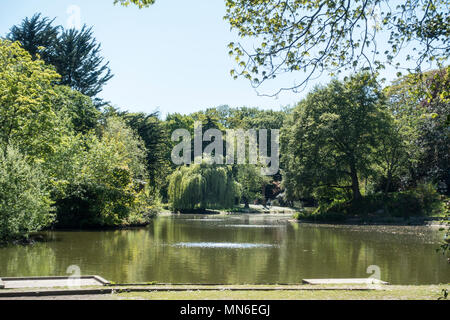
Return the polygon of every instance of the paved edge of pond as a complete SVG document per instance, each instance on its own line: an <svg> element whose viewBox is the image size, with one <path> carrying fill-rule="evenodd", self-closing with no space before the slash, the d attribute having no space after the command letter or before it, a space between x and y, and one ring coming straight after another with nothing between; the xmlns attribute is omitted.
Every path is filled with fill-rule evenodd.
<svg viewBox="0 0 450 320"><path fill-rule="evenodd" d="M31 290L34 288L50 288L65 287L68 281L74 283L78 282L79 286L103 286L110 285L110 282L101 277L97 275L86 275L75 278L67 276L52 276L30 277L4 277L0 278L0 289L22 289Z"/></svg>
<svg viewBox="0 0 450 320"><path fill-rule="evenodd" d="M0 298L29 297L56 296L61 296L68 295L72 296L83 295L101 295L118 293L139 292L172 291L318 291L322 290L335 291L361 291L384 290L383 285L349 286L328 286L306 285L134 285L136 286L129 285L125 286L118 286L96 287L77 289L69 288L71 289L63 288L44 289L34 288L31 290L3 289L0 292Z"/></svg>

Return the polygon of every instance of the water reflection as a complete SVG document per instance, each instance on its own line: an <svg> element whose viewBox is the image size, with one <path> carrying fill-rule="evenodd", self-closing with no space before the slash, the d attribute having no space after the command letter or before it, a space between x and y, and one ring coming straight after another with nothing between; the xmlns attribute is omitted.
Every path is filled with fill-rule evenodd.
<svg viewBox="0 0 450 320"><path fill-rule="evenodd" d="M303 278L368 277L366 270L369 265L378 265L381 270L381 278L395 284L425 284L450 282L450 269L444 257L434 252L442 234L438 231L423 227L339 226L320 226L289 223L288 217L247 215L225 217L221 219L202 216L170 216L157 218L145 229L96 232L48 232L51 241L28 246L12 246L0 248L0 276L23 276L64 275L68 266L79 265L83 274L97 274L116 282L142 282L153 281L174 283L299 283Z"/></svg>
<svg viewBox="0 0 450 320"><path fill-rule="evenodd" d="M178 243L171 245L175 247L196 248L222 248L239 249L262 248L274 247L275 246L271 244L267 244L255 243L257 244L249 243L224 243L218 242L220 243L214 242L185 242L181 243Z"/></svg>
<svg viewBox="0 0 450 320"><path fill-rule="evenodd" d="M258 224L253 225L235 224L226 224L228 225L223 225L223 227L243 228L273 228L282 227L284 226L276 225L256 225Z"/></svg>

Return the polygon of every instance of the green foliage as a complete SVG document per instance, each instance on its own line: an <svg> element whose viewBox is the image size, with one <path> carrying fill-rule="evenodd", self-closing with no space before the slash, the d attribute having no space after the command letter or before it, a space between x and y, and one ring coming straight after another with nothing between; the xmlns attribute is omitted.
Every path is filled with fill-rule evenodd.
<svg viewBox="0 0 450 320"><path fill-rule="evenodd" d="M118 3L123 6L128 6L131 4L133 4L137 6L141 9L142 8L147 7L155 3L155 0L114 0L114 4L116 4Z"/></svg>
<svg viewBox="0 0 450 320"><path fill-rule="evenodd" d="M387 64L397 68L404 67L413 70L408 62L415 61L418 70L423 62L435 62L441 64L448 59L448 42L450 14L448 8L448 1L408 0L397 5L381 0L334 1L274 0L255 1L239 0L226 0L227 13L225 17L232 29L237 30L240 37L248 39L246 46L232 41L229 45L229 54L234 57L239 66L230 73L235 78L240 76L250 80L254 87L287 72L299 71L303 76L294 86L279 90L301 89L310 79L326 71L333 76L346 69L365 68L369 70L383 69ZM414 44L414 48L406 52L406 56L399 53L406 49L408 44ZM382 52L378 51L380 47L387 48ZM253 50L245 49L251 46Z"/></svg>
<svg viewBox="0 0 450 320"><path fill-rule="evenodd" d="M394 120L392 117L387 117L385 123L380 129L377 139L378 141L378 145L374 159L376 166L377 173L374 176L374 180L378 180L377 183L379 188L386 193L390 191L398 191L399 188L393 185L400 180L399 176L404 176L408 169L409 162L407 136L410 130L399 121Z"/></svg>
<svg viewBox="0 0 450 320"><path fill-rule="evenodd" d="M417 188L408 191L388 193L389 194L379 193L365 196L357 201L350 202L342 200L334 200L331 204L325 205L321 205L313 214L321 215L336 214L342 214L347 217L356 215L360 216L387 217L397 217L426 216L434 216L442 214L443 208L443 203L441 197L437 192L434 186L430 184L419 184Z"/></svg>
<svg viewBox="0 0 450 320"><path fill-rule="evenodd" d="M334 222L338 223L340 222L344 222L347 218L347 217L344 213L330 212L325 212L320 214L314 213L303 212L299 212L293 215L293 219L314 222L327 222L325 223Z"/></svg>
<svg viewBox="0 0 450 320"><path fill-rule="evenodd" d="M442 227L440 230L445 232L443 239L443 240L440 246L437 250L442 252L444 255L450 253L450 199L446 198L445 200L444 198L443 218L441 222L442 223Z"/></svg>
<svg viewBox="0 0 450 320"><path fill-rule="evenodd" d="M87 226L109 226L134 223L138 221L144 222L157 200L147 186L147 174L145 166L145 146L124 123L117 118L110 118L101 130L99 138L92 132L84 136L79 135L70 137L56 150L55 155L46 165L47 171L52 178L52 194L57 206L57 221L60 226L82 227Z"/></svg>
<svg viewBox="0 0 450 320"><path fill-rule="evenodd" d="M167 134L165 123L160 120L157 113L147 115L143 113L131 113L125 112L119 114L131 128L137 133L144 143L147 151L146 158L146 164L151 186L156 190L161 191L165 194L168 184L167 177L171 171L170 152L171 152L168 133Z"/></svg>
<svg viewBox="0 0 450 320"><path fill-rule="evenodd" d="M67 119L70 119L71 124L70 129L83 134L88 132L96 127L101 117L101 113L94 104L91 98L82 94L77 91L65 86L58 86L54 88L57 96L53 99L53 107L59 114Z"/></svg>
<svg viewBox="0 0 450 320"><path fill-rule="evenodd" d="M204 118L208 117L214 119L216 123L220 123L217 127L222 127L226 129L279 129L282 127L286 114L285 110L280 111L270 110L262 110L258 108L251 108L247 107L233 108L225 105L215 108L209 108L205 111L201 111L192 115L197 118L202 114Z"/></svg>
<svg viewBox="0 0 450 320"><path fill-rule="evenodd" d="M285 176L284 185L288 191L288 198L293 200L307 197L317 192L319 188L335 188L351 190L353 199L361 198L359 181L360 177L369 177L373 172L374 157L378 154L376 149L379 145L379 138L384 133L383 129L389 122L389 117L380 106L383 98L376 81L367 74L362 73L340 82L334 79L327 87L317 88L304 99L294 110L282 132L281 142L282 146L282 160Z"/></svg>
<svg viewBox="0 0 450 320"><path fill-rule="evenodd" d="M60 35L54 49L54 55L50 63L54 65L61 76L61 84L69 86L87 96L93 97L103 90L102 88L113 76L109 67L109 62L104 63L104 59L100 55L101 46L92 35L92 28L83 27L81 30L72 29L64 30Z"/></svg>
<svg viewBox="0 0 450 320"><path fill-rule="evenodd" d="M70 227L127 225L145 223L159 206L158 193L149 186L146 164L147 151L144 144L128 126L117 117L102 117L91 98L66 86L59 86L60 76L40 58L42 53L53 62L56 47L64 49L61 41L53 46L52 51L36 47L33 56L18 43L0 39L0 149L2 154L1 165L1 238L21 237L48 225L54 221L55 215L50 213L51 203L56 211L57 225ZM67 60L84 65L72 74L74 82L80 80L82 74L88 76L90 80L95 79L95 70L102 62L95 59L99 48L91 38L90 30L83 29L79 32L63 32L58 41L70 38L66 44L77 52ZM30 21L25 21L21 28L14 28L14 36L34 37L41 42L49 32L40 29L50 27L50 22L37 15ZM30 48L37 43L30 41L26 43ZM85 90L74 83L70 85L81 90ZM91 86L92 82L85 82L86 88ZM10 163L17 161L16 167ZM97 66L91 69L90 64Z"/></svg>
<svg viewBox="0 0 450 320"><path fill-rule="evenodd" d="M210 165L203 163L197 165L183 166L174 171L170 177L169 190L168 189L169 199L173 210L178 210L183 211L200 209L198 210L221 208L232 208L237 198L239 198L239 184L234 181L230 167L224 166Z"/></svg>
<svg viewBox="0 0 450 320"><path fill-rule="evenodd" d="M28 236L30 232L37 231L53 222L55 216L51 211L51 202L44 182L45 178L39 168L36 164L30 165L27 161L24 156L19 153L17 149L10 147L6 149L0 149L0 241L20 238Z"/></svg>
<svg viewBox="0 0 450 320"><path fill-rule="evenodd" d="M449 93L450 83L450 67L447 68L435 71L425 75L425 86L427 90L420 102L425 111L421 118L421 120L416 128L419 132L417 140L415 142L420 150L416 169L416 178L437 184L441 192L450 195L450 115L450 97Z"/></svg>
<svg viewBox="0 0 450 320"><path fill-rule="evenodd" d="M269 182L269 178L265 176L261 175L260 167L254 165L248 164L237 165L237 181L241 187L241 196L244 202L246 208L248 207L250 202L257 199L261 200L265 197L262 193L263 187Z"/></svg>
<svg viewBox="0 0 450 320"><path fill-rule="evenodd" d="M48 64L55 66L57 72L61 75L60 84L68 86L92 98L102 91L102 87L113 77L108 65L100 55L101 46L95 39L92 33L92 29L85 26L80 30L72 29L65 30L62 26L52 26L53 20L43 17L39 14L35 14L31 19L25 18L20 26L13 26L8 36L8 39L20 42L27 51L31 53L34 58L41 58ZM100 103L100 99L96 100Z"/></svg>
<svg viewBox="0 0 450 320"><path fill-rule="evenodd" d="M53 54L52 49L57 41L60 27L56 27L51 24L55 21L45 17L42 18L40 12L31 18L25 18L20 25L11 28L7 38L13 42L18 41L20 42L23 48L31 54L33 58L41 58L45 61L49 61Z"/></svg>
<svg viewBox="0 0 450 320"><path fill-rule="evenodd" d="M437 185L440 192L448 195L450 191L450 152L448 146L450 142L449 126L450 102L449 94L450 80L450 67L421 74L416 74L401 78L385 90L388 97L388 106L400 126L403 133L403 143L406 147L408 170L403 176L403 188L413 187L419 181L429 181Z"/></svg>
<svg viewBox="0 0 450 320"><path fill-rule="evenodd" d="M22 152L39 158L50 152L58 140L58 135L55 131L57 124L57 118L52 107L52 102L56 94L53 86L55 82L59 80L59 75L39 59L33 60L30 54L22 48L19 43L0 39L0 147L5 150L9 146L13 144Z"/></svg>

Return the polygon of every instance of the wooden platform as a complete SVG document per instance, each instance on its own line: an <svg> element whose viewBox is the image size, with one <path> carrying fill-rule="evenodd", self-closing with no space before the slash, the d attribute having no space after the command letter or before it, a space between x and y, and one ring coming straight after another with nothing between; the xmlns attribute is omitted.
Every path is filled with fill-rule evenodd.
<svg viewBox="0 0 450 320"><path fill-rule="evenodd" d="M71 277L62 276L44 277L8 277L0 278L0 289L10 289L33 288L42 288L65 287L97 286L102 286L107 285L110 283L99 276L94 275L92 276L80 276L79 280Z"/></svg>
<svg viewBox="0 0 450 320"><path fill-rule="evenodd" d="M303 283L307 284L316 285L322 285L343 284L381 284L385 285L389 283L387 282L376 279L370 278L337 278L335 279L302 279Z"/></svg>

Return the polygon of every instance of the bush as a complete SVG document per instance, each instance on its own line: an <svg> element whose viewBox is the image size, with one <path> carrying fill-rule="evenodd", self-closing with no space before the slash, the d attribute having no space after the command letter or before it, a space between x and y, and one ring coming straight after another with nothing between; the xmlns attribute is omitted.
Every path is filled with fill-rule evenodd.
<svg viewBox="0 0 450 320"><path fill-rule="evenodd" d="M344 222L347 217L345 213L341 212L340 213L334 212L325 212L319 213L321 212L314 211L313 213L303 212L299 212L294 214L293 218L297 220L303 220L311 222Z"/></svg>
<svg viewBox="0 0 450 320"><path fill-rule="evenodd" d="M27 237L29 233L37 231L48 225L54 220L54 216L51 212L51 202L47 191L44 186L45 181L38 167L29 165L24 157L16 150L8 147L7 151L0 150L0 240L6 240L17 239Z"/></svg>
<svg viewBox="0 0 450 320"><path fill-rule="evenodd" d="M365 196L356 201L352 201L336 200L329 205L322 205L313 213L317 215L332 214L344 214L348 216L359 215L369 215L399 217L422 216L431 216L440 214L443 207L443 203L439 194L432 184L420 184L414 189L409 191L388 193L388 194L381 193Z"/></svg>
<svg viewBox="0 0 450 320"><path fill-rule="evenodd" d="M145 223L153 213L155 205L158 201L158 194L149 190L147 173L145 167L145 149L141 141L118 118L109 118L104 127L98 128L101 133L101 138L91 132L84 136L74 136L56 150L51 162L46 164L47 170L51 175L52 195L55 200L57 209L57 225L64 227L91 227L124 225Z"/></svg>

